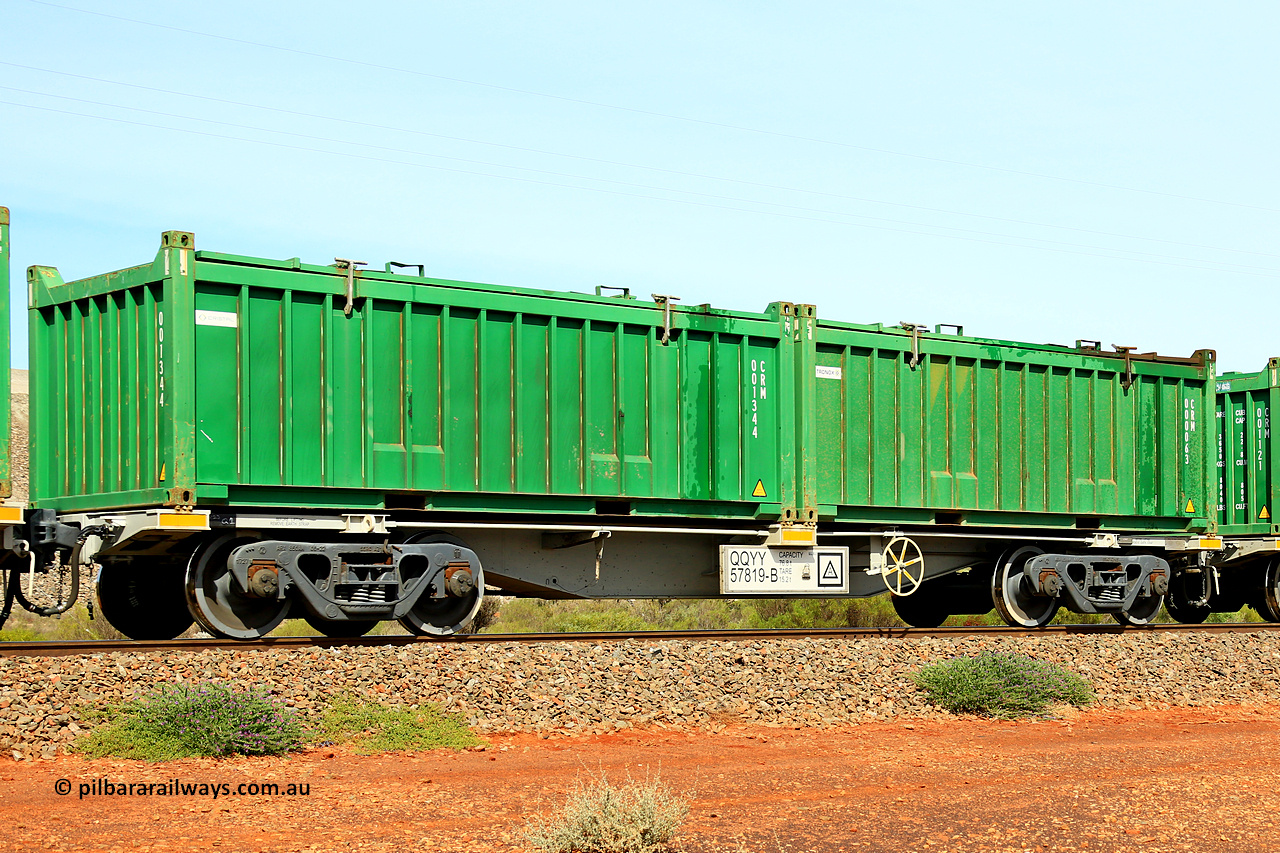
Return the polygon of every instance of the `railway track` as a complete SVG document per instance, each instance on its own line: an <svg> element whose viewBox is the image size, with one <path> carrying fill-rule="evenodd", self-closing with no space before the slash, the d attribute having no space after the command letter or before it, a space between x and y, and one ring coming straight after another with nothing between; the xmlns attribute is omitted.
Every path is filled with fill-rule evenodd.
<svg viewBox="0 0 1280 853"><path fill-rule="evenodd" d="M340 639L324 637L270 637L255 641L192 638L158 641L67 641L0 642L0 657L50 657L121 652L196 651L211 649L280 649L354 647L394 647L426 642L462 644L573 642L599 642L679 640L746 640L796 638L852 639L883 638L907 640L985 636L1112 635L1124 633L1248 633L1278 631L1278 623L1213 623L1194 625L1164 623L1140 627L1105 624L1055 625L1032 630L999 626L920 628L886 627L822 629L657 631L555 633L483 634L456 635L444 638L395 635Z"/></svg>

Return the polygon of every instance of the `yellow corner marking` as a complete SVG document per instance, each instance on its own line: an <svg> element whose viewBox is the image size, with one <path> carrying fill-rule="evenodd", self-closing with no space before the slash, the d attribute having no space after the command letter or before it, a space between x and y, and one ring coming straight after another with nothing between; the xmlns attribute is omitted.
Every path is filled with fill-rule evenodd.
<svg viewBox="0 0 1280 853"><path fill-rule="evenodd" d="M1259 519L1270 519L1270 515L1267 507L1263 506L1259 514Z"/></svg>
<svg viewBox="0 0 1280 853"><path fill-rule="evenodd" d="M759 479L752 493L752 497L762 498L767 496L765 488L762 479Z"/></svg>
<svg viewBox="0 0 1280 853"><path fill-rule="evenodd" d="M160 513L158 520L159 527L193 528L208 529L207 516L202 514L184 513Z"/></svg>
<svg viewBox="0 0 1280 853"><path fill-rule="evenodd" d="M801 528L797 529L785 529L781 531L781 537L784 544L805 544L810 545L815 544L816 539L815 532L812 528Z"/></svg>
<svg viewBox="0 0 1280 853"><path fill-rule="evenodd" d="M0 524L20 524L23 520L23 509L21 506L9 505L0 505Z"/></svg>
<svg viewBox="0 0 1280 853"><path fill-rule="evenodd" d="M162 463L162 465L159 476L159 481L161 482L165 481L166 477L166 463Z"/></svg>
<svg viewBox="0 0 1280 853"><path fill-rule="evenodd" d="M1192 515L1195 511L1194 503L1189 499L1187 502L1184 512Z"/></svg>
<svg viewBox="0 0 1280 853"><path fill-rule="evenodd" d="M1223 546L1223 539L1216 537L1201 537L1198 542L1199 549L1220 550Z"/></svg>

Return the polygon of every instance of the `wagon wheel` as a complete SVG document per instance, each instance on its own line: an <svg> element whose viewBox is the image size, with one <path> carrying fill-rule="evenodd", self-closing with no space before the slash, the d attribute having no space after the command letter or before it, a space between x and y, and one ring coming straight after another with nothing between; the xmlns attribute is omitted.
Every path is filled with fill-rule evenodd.
<svg viewBox="0 0 1280 853"><path fill-rule="evenodd" d="M356 638L366 635L379 624L379 620L344 620L340 621L324 620L314 616L308 612L304 614L303 618L310 627L326 637L335 638Z"/></svg>
<svg viewBox="0 0 1280 853"><path fill-rule="evenodd" d="M3 628L12 611L15 590L14 586L19 582L19 570L20 564L17 557L13 555L11 551L6 551L0 558L0 628Z"/></svg>
<svg viewBox="0 0 1280 853"><path fill-rule="evenodd" d="M450 594L444 598L435 598L424 592L406 616L399 619L400 624L411 633L419 635L447 636L458 633L468 625L479 611L484 594L484 578L482 568L477 561L472 567L470 582L459 588L461 595ZM468 547L460 540L447 534L433 533L424 533L408 538L406 544L420 544L438 542L453 544L463 548ZM444 583L443 572L438 582Z"/></svg>
<svg viewBox="0 0 1280 853"><path fill-rule="evenodd" d="M1174 573L1165 602L1165 606L1170 616L1176 621L1183 624L1199 624L1204 622L1213 610L1208 603L1198 603L1204 594L1205 575L1182 571ZM1201 572L1208 572L1207 567Z"/></svg>
<svg viewBox="0 0 1280 853"><path fill-rule="evenodd" d="M941 626L950 615L942 594L933 594L925 593L919 596L891 596L893 607L899 618L912 627L928 629Z"/></svg>
<svg viewBox="0 0 1280 853"><path fill-rule="evenodd" d="M1050 622L1059 608L1059 601L1053 597L1037 595L1030 589L1022 572L1028 560L1045 552L1034 546L1023 546L1007 552L997 561L992 580L992 600L998 613L1007 624L1013 627L1035 628L1042 627Z"/></svg>
<svg viewBox="0 0 1280 853"><path fill-rule="evenodd" d="M1266 566L1263 577L1263 588L1255 606L1255 608L1263 619L1269 622L1280 622L1280 557L1271 560Z"/></svg>
<svg viewBox="0 0 1280 853"><path fill-rule="evenodd" d="M255 596L241 589L230 570L230 556L237 547L256 540L229 533L216 538L207 540L193 552L187 567L186 580L187 603L192 615L203 628L216 636L234 639L251 640L261 638L277 627L289 613L292 602L271 595Z"/></svg>
<svg viewBox="0 0 1280 853"><path fill-rule="evenodd" d="M1121 625L1143 626L1149 624L1155 620L1159 613L1164 600L1163 596L1157 595L1144 598L1138 598L1128 610L1112 614L1114 620Z"/></svg>
<svg viewBox="0 0 1280 853"><path fill-rule="evenodd" d="M896 596L909 596L919 588L924 578L924 558L919 546L912 540L906 537L894 537L884 548L882 553L883 559L882 579L891 593Z"/></svg>
<svg viewBox="0 0 1280 853"><path fill-rule="evenodd" d="M137 557L130 561L103 558L94 587L99 614L116 630L133 640L164 640L173 639L191 627L193 620L185 599L183 564L169 559Z"/></svg>

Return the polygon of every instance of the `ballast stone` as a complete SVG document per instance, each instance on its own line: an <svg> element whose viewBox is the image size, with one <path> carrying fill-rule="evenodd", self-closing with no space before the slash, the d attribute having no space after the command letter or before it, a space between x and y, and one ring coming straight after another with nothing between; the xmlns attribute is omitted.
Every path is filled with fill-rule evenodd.
<svg viewBox="0 0 1280 853"><path fill-rule="evenodd" d="M223 649L186 652L116 653L54 658L0 658L0 750L30 758L66 751L90 726L88 710L147 694L161 685L209 681L266 689L307 719L316 719L332 696L344 693L387 704L410 706L430 703L460 715L479 732L536 731L551 735L612 732L627 727L719 729L732 724L832 727L888 718L940 715L916 689L911 676L927 663L986 651L1019 652L1074 670L1092 682L1100 706L1113 709L1234 704L1280 703L1280 632L1250 634L1078 636L921 639L801 639L593 644L558 643L344 648L341 654L319 649Z"/></svg>

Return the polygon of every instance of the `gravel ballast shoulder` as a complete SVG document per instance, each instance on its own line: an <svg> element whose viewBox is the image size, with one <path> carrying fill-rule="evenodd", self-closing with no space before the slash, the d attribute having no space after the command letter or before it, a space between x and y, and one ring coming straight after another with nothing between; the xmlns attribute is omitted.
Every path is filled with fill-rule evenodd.
<svg viewBox="0 0 1280 853"><path fill-rule="evenodd" d="M49 757L64 751L88 728L89 709L116 704L168 684L211 682L266 688L306 718L314 718L332 696L348 693L396 706L432 703L463 716L477 731L534 731L551 735L643 727L716 729L732 723L785 726L840 726L890 717L940 715L915 688L911 675L930 662L987 651L1020 652L1077 671L1093 685L1100 706L1116 709L1280 702L1280 633L1178 634L1133 632L1118 636L1060 636L902 640L888 639L780 639L749 641L624 641L601 643L420 644L397 647L342 647L293 650L227 649L181 652L113 653L50 658L26 657L0 658L0 750L16 758Z"/></svg>

